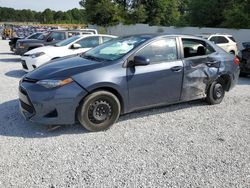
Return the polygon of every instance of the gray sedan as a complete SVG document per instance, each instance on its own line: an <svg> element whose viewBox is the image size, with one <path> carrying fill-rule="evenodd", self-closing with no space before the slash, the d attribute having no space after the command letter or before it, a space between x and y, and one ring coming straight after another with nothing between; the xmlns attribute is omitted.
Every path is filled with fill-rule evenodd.
<svg viewBox="0 0 250 188"><path fill-rule="evenodd" d="M235 86L238 79L239 71L239 60L233 55L227 53L217 46L207 40L191 36L177 35L136 35L118 38L103 44L91 50L84 54L72 57L58 59L40 67L34 71L27 74L20 82L19 92L20 100L20 108L23 115L27 120L47 124L74 124L77 120L87 129L91 131L99 131L107 129L117 121L120 115L143 109L205 98L208 104L219 104L223 100L225 93Z"/></svg>

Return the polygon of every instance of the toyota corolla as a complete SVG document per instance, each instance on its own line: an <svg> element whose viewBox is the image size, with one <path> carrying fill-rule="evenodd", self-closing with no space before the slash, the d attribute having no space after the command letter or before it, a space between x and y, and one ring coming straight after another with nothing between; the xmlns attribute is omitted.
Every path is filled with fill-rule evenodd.
<svg viewBox="0 0 250 188"><path fill-rule="evenodd" d="M29 73L20 81L19 91L20 107L23 116L29 121L52 125L61 124L73 124L78 121L87 129L91 131L99 131L107 129L117 121L120 115L147 108L150 108L199 99L205 99L210 104L219 104L223 100L225 93L234 87L238 79L239 71L239 60L233 55L226 53L223 49L204 39L182 35L135 35L115 39L92 49L84 54L72 57L58 59L48 63Z"/></svg>

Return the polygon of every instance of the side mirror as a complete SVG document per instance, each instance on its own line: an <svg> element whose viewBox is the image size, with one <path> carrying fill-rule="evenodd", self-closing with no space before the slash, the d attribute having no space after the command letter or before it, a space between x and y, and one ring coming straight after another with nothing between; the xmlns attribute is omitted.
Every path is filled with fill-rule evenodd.
<svg viewBox="0 0 250 188"><path fill-rule="evenodd" d="M54 40L52 37L48 37L47 40L47 42L50 42Z"/></svg>
<svg viewBox="0 0 250 188"><path fill-rule="evenodd" d="M146 58L142 56L135 56L133 60L128 63L129 68L130 67L139 66L145 66L150 64L150 59Z"/></svg>
<svg viewBox="0 0 250 188"><path fill-rule="evenodd" d="M71 48L73 49L77 49L81 48L81 45L76 43L72 45Z"/></svg>

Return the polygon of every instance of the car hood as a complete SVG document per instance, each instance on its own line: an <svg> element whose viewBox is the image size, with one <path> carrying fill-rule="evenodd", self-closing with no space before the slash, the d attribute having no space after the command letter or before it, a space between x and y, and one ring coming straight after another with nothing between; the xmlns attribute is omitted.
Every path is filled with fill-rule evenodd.
<svg viewBox="0 0 250 188"><path fill-rule="evenodd" d="M18 42L27 43L42 43L43 41L42 40L34 39L19 39Z"/></svg>
<svg viewBox="0 0 250 188"><path fill-rule="evenodd" d="M40 52L43 52L47 54L50 53L54 53L52 52L56 49L54 48L59 48L61 47L49 46L42 46L44 47L39 47L29 51L25 53L25 55L29 55Z"/></svg>
<svg viewBox="0 0 250 188"><path fill-rule="evenodd" d="M69 56L71 57L67 57L56 59L58 60L51 61L45 64L31 72L26 75L25 77L35 80L54 79L65 79L73 76L79 73L80 73L92 70L100 67L104 64L100 62L97 62L85 59L79 56Z"/></svg>

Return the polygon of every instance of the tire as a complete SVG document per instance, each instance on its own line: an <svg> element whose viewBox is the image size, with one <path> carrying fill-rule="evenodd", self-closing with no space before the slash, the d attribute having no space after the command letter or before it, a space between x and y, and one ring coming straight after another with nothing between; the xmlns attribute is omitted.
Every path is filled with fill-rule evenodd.
<svg viewBox="0 0 250 188"><path fill-rule="evenodd" d="M113 94L109 92L105 91L98 91L91 94L84 99L80 105L78 111L77 115L79 121L83 127L90 131L103 131L109 129L118 119L120 115L121 107L120 103L117 97Z"/></svg>
<svg viewBox="0 0 250 188"><path fill-rule="evenodd" d="M208 89L206 98L206 102L211 105L213 105L220 104L222 101L225 95L225 91L224 84L223 80L219 79L219 80L214 81L210 86Z"/></svg>

